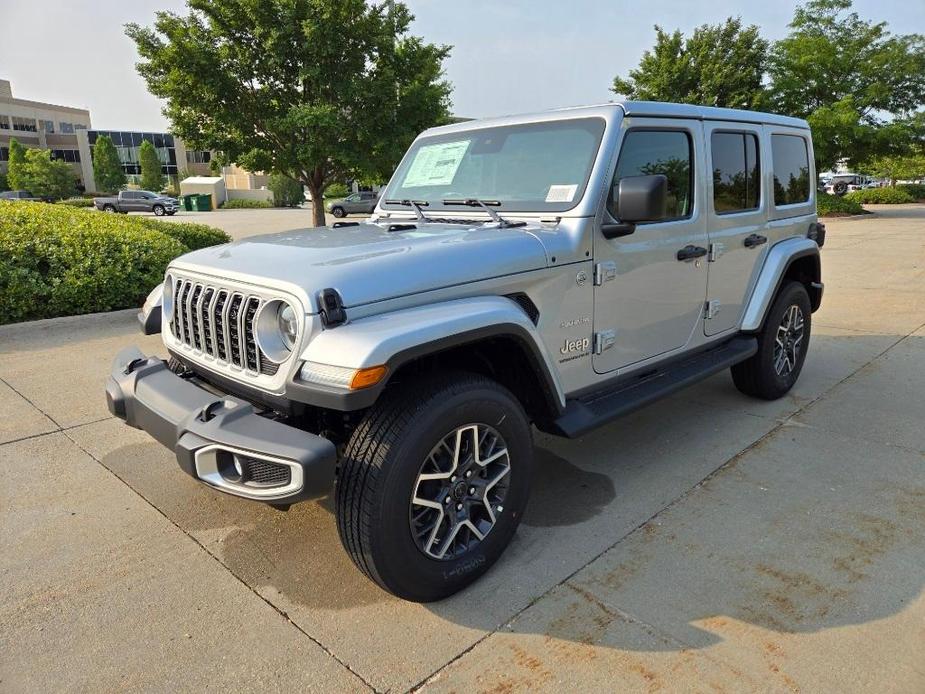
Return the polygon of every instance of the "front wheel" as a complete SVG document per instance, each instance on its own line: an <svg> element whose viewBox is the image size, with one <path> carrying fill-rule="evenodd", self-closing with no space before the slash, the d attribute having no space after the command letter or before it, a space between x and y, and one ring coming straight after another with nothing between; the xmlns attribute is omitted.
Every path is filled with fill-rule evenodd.
<svg viewBox="0 0 925 694"><path fill-rule="evenodd" d="M344 209L340 207L334 207L331 211L334 217L338 218L342 218L346 216L346 213Z"/></svg>
<svg viewBox="0 0 925 694"><path fill-rule="evenodd" d="M734 383L742 393L768 400L780 398L792 388L799 376L804 362L809 344L811 329L811 306L809 296L803 284L792 281L782 287L768 314L764 327L758 337L758 351L755 355L731 368Z"/></svg>
<svg viewBox="0 0 925 694"><path fill-rule="evenodd" d="M347 445L336 485L336 513L341 541L357 567L381 587L403 599L426 602L442 599L464 588L487 571L508 545L526 508L532 468L532 440L529 422L520 404L509 391L493 381L477 375L461 374L407 387L388 394L368 412Z"/></svg>
<svg viewBox="0 0 925 694"><path fill-rule="evenodd" d="M161 205L154 205L152 209L154 215L159 217L164 216L166 212L165 208Z"/></svg>

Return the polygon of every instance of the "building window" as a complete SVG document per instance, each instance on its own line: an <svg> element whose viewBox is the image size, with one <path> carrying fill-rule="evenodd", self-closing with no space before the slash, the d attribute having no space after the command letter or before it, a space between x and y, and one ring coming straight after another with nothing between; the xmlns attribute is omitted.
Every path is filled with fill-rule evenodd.
<svg viewBox="0 0 925 694"><path fill-rule="evenodd" d="M54 122L50 120L43 120L39 119L39 130L49 134L54 134Z"/></svg>
<svg viewBox="0 0 925 694"><path fill-rule="evenodd" d="M187 163L200 164L206 164L211 162L211 151L205 151L187 150L186 155Z"/></svg>
<svg viewBox="0 0 925 694"><path fill-rule="evenodd" d="M772 150L774 181L774 204L778 206L808 202L810 197L810 186L808 153L806 141L803 137L790 135L772 135Z"/></svg>
<svg viewBox="0 0 925 694"><path fill-rule="evenodd" d="M0 129L9 130L10 128L9 117L5 115L0 114Z"/></svg>
<svg viewBox="0 0 925 694"><path fill-rule="evenodd" d="M74 124L67 122L59 122L59 126L61 134L74 134Z"/></svg>
<svg viewBox="0 0 925 694"><path fill-rule="evenodd" d="M37 132L37 128L35 119L12 116L12 129L16 131L31 132Z"/></svg>
<svg viewBox="0 0 925 694"><path fill-rule="evenodd" d="M75 124L74 127L75 130L86 130L88 126L81 124Z"/></svg>
<svg viewBox="0 0 925 694"><path fill-rule="evenodd" d="M81 160L79 150L65 150L53 149L51 152L51 159L60 160L70 163L80 163Z"/></svg>
<svg viewBox="0 0 925 694"><path fill-rule="evenodd" d="M714 209L717 214L730 213L757 209L759 205L759 191L760 177L758 161L758 142L755 134L739 132L714 132L711 137L711 156L712 160Z"/></svg>
<svg viewBox="0 0 925 694"><path fill-rule="evenodd" d="M0 147L0 161L4 162L9 160L9 149L6 147Z"/></svg>

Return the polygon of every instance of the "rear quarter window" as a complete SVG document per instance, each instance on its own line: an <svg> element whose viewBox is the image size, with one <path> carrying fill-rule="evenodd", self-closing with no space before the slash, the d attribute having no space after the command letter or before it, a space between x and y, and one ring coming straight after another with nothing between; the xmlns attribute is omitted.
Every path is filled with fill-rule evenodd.
<svg viewBox="0 0 925 694"><path fill-rule="evenodd" d="M795 135L772 135L772 151L774 182L774 202L777 207L794 204L808 202L810 197L810 171L806 138Z"/></svg>

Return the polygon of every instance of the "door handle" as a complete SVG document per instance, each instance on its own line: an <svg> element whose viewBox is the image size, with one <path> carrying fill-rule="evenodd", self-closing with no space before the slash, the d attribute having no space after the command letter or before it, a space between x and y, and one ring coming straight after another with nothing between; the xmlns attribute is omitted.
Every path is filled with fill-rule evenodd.
<svg viewBox="0 0 925 694"><path fill-rule="evenodd" d="M685 261L705 256L708 252L706 248L700 246L688 245L687 246L679 250L676 257L678 261Z"/></svg>
<svg viewBox="0 0 925 694"><path fill-rule="evenodd" d="M744 245L749 248L758 246L763 244L767 242L767 237L760 235L756 234L752 234L744 239Z"/></svg>

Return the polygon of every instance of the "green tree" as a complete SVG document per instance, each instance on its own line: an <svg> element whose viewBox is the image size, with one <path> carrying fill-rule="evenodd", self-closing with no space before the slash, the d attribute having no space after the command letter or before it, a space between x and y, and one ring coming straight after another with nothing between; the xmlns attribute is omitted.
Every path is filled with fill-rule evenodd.
<svg viewBox="0 0 925 694"><path fill-rule="evenodd" d="M116 149L110 137L105 135L97 136L92 153L92 160L96 190L104 192L115 192L122 188L127 181Z"/></svg>
<svg viewBox="0 0 925 694"><path fill-rule="evenodd" d="M771 83L769 93L778 112L807 118L814 132L814 147L818 170L829 168L844 158L856 165L875 156L896 153L908 147L909 130L903 124L925 101L925 37L916 34L892 35L885 24L862 20L852 9L852 0L811 0L796 9L788 36L776 43L771 53L769 68Z"/></svg>
<svg viewBox="0 0 925 694"><path fill-rule="evenodd" d="M23 175L24 175L25 157L26 148L14 138L11 138L9 142L9 150L7 174L8 184L11 190L20 190L25 189Z"/></svg>
<svg viewBox="0 0 925 694"><path fill-rule="evenodd" d="M763 79L766 70L769 47L768 42L760 37L758 26L752 25L743 28L740 18L728 18L724 24L699 26L688 39L678 30L669 34L656 24L656 45L644 53L637 68L630 71L628 77L615 77L611 91L632 99L698 104L733 108L756 109L763 105L765 98Z"/></svg>
<svg viewBox="0 0 925 694"><path fill-rule="evenodd" d="M143 140L139 150L139 159L141 174L140 183L141 189L158 192L163 188L165 181L165 177L162 172L162 164L153 143L148 140Z"/></svg>
<svg viewBox="0 0 925 694"><path fill-rule="evenodd" d="M296 206L305 201L302 183L283 174L274 173L269 176L268 188L272 191L274 198L274 204L278 206Z"/></svg>
<svg viewBox="0 0 925 694"><path fill-rule="evenodd" d="M889 180L892 186L898 180L916 181L925 178L925 154L907 154L909 155L886 156L875 159L865 168L871 173L879 177Z"/></svg>
<svg viewBox="0 0 925 694"><path fill-rule="evenodd" d="M76 178L71 166L63 161L52 160L50 151L35 148L25 151L25 162L23 163L20 176L23 189L31 191L33 195L44 198L61 199L73 195L76 190Z"/></svg>
<svg viewBox="0 0 925 694"><path fill-rule="evenodd" d="M450 48L430 44L408 33L413 17L404 3L388 0L377 4L359 0L189 0L189 15L158 12L152 29L129 24L125 31L135 43L142 61L136 67L153 94L168 101L164 114L170 119L173 131L197 149L221 150L224 159L255 171L278 171L307 185L315 201L320 201L328 181L349 179L361 175L388 176L415 135L423 129L448 119L450 86L443 78L442 64ZM315 225L324 225L323 206L315 203L312 210Z"/></svg>

